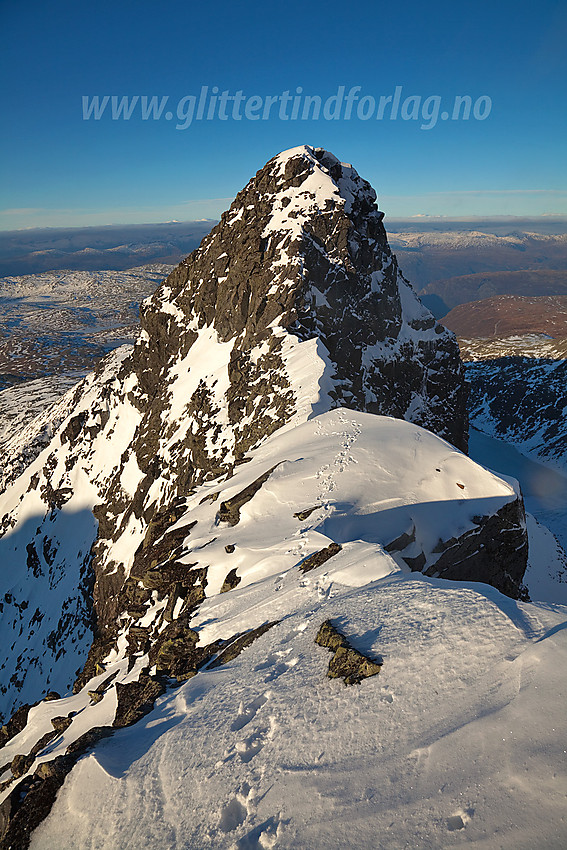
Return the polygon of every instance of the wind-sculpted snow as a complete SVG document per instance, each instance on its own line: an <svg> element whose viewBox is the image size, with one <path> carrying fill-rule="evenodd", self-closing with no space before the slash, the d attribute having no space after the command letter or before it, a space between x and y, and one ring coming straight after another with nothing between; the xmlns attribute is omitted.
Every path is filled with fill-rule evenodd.
<svg viewBox="0 0 567 850"><path fill-rule="evenodd" d="M176 509L165 528L149 529L149 542L137 550L129 580L113 601L121 613L105 641L95 639L87 667L93 678L82 677L76 695L32 709L33 724L0 749L8 766L22 750L33 753L21 782L68 751L89 729L114 725L122 687L149 673L157 682L188 679L213 660L216 654L236 636L297 614L295 605L304 588L317 586L323 599L332 583L360 589L391 574L407 575L416 557L424 557L423 569L436 576L447 553L441 542L477 535L473 557L453 559L452 570L465 569L488 579L481 516L493 516L518 502L514 486L483 469L446 442L419 427L390 418L337 409L271 437L231 476L202 485ZM61 738L34 749L40 738L52 728L51 717L72 717ZM510 563L522 572L522 525L517 526L515 538L508 527ZM321 566L305 572L301 565L334 542L339 544ZM0 779L7 783L5 794L15 791L9 769ZM81 540L78 526L75 534L67 529L67 541ZM234 574L233 589L225 589L228 574ZM77 517L62 511L60 517L76 523Z"/></svg>
<svg viewBox="0 0 567 850"><path fill-rule="evenodd" d="M50 815L33 837L31 849L85 850L94 846L230 850L235 847L332 849L416 846L436 850L466 841L480 846L529 847L556 848L562 845L565 785L562 702L551 697L559 685L566 660L564 608L517 603L482 585L447 583L417 575L403 576L383 554L363 586L349 586L346 559L340 576L331 562L303 577L295 569L210 599L202 612L212 628L228 621L251 625L259 619L282 619L232 663L203 672L158 699L154 711L132 728L119 730L80 761L67 779ZM350 688L326 677L329 654L314 642L324 620L335 622L357 649L383 662L380 674ZM35 737L52 726L46 717L77 711L73 723L80 723L86 699L78 696L33 710L30 721ZM371 561L369 551L351 549L350 566L354 575ZM92 711L98 721L114 706L112 690ZM69 731L53 741L55 751L63 751Z"/></svg>

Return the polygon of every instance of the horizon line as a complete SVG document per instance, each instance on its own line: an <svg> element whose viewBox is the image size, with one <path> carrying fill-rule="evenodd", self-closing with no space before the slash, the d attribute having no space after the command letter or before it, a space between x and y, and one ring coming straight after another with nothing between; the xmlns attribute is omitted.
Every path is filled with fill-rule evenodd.
<svg viewBox="0 0 567 850"><path fill-rule="evenodd" d="M506 213L481 215L477 214L454 216L452 215L417 213L410 216L384 215L384 220L416 223L429 221L452 222L492 221L501 220L511 221L518 220L563 220L567 222L567 212L565 213L515 214ZM44 230L83 230L119 227L128 228L126 227L136 228L172 225L181 225L209 223L214 224L218 222L220 218L201 218L181 220L174 219L159 221L135 222L109 222L101 224L53 225L39 225L16 228L0 228L0 233L20 233Z"/></svg>

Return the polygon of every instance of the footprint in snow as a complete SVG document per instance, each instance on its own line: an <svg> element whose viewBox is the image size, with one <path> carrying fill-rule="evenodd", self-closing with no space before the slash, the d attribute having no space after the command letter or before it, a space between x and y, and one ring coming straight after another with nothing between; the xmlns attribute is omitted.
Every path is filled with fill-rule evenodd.
<svg viewBox="0 0 567 850"><path fill-rule="evenodd" d="M335 593L332 593L333 586L333 582L328 580L328 574L325 574L316 581L315 587L319 600L323 601L331 597Z"/></svg>
<svg viewBox="0 0 567 850"><path fill-rule="evenodd" d="M304 631L308 627L310 618L311 619L315 612L312 611L305 614L305 620L293 628L293 631L284 636L280 641L280 645L286 644L293 640L296 635ZM305 579L299 583L299 587L307 587L310 583L310 579ZM286 654L292 650L288 648L284 654Z"/></svg>
<svg viewBox="0 0 567 850"><path fill-rule="evenodd" d="M260 671L270 667L274 664L277 663L278 659L277 654L273 653L269 653L265 660L254 667L254 671Z"/></svg>
<svg viewBox="0 0 567 850"><path fill-rule="evenodd" d="M263 749L266 739L268 731L267 729L262 729L253 733L243 740L237 743L235 748L238 755L243 763L248 763Z"/></svg>
<svg viewBox="0 0 567 850"><path fill-rule="evenodd" d="M296 657L280 663L275 666L268 674L264 680L266 683L271 682L278 678L283 674L287 672L297 664L300 659Z"/></svg>
<svg viewBox="0 0 567 850"><path fill-rule="evenodd" d="M270 696L270 692L269 691L258 697L246 706L241 701L239 708L238 715L231 725L231 731L238 731L241 729L254 719L257 713L268 700Z"/></svg>
<svg viewBox="0 0 567 850"><path fill-rule="evenodd" d="M228 802L221 810L219 828L225 833L231 832L243 823L248 815L247 809L236 796Z"/></svg>
<svg viewBox="0 0 567 850"><path fill-rule="evenodd" d="M255 827L249 832L237 841L235 846L236 850L268 850L275 847L280 836L282 822L279 815L269 818L259 825Z"/></svg>
<svg viewBox="0 0 567 850"><path fill-rule="evenodd" d="M260 663L255 667L255 671L269 670L264 681L266 683L273 681L293 667L298 663L299 658L295 657L287 660L282 660L292 651L291 647L286 649L274 652L269 654L265 661ZM295 636L292 632L281 641L282 645L288 642ZM265 696L270 695L269 690Z"/></svg>
<svg viewBox="0 0 567 850"><path fill-rule="evenodd" d="M266 660L257 665L254 669L256 671L263 670L270 667L277 662L283 657L289 654L293 650L290 648L269 653ZM289 634L280 641L281 645L288 643L292 638L294 634Z"/></svg>
<svg viewBox="0 0 567 850"><path fill-rule="evenodd" d="M466 810L460 810L452 816L448 817L446 822L448 831L456 831L464 829L470 821L474 813L474 809L470 808Z"/></svg>
<svg viewBox="0 0 567 850"><path fill-rule="evenodd" d="M219 823L219 827L221 831L227 833L235 830L244 823L247 818L253 811L253 800L255 793L253 789L245 782L241 787L240 791L221 809Z"/></svg>

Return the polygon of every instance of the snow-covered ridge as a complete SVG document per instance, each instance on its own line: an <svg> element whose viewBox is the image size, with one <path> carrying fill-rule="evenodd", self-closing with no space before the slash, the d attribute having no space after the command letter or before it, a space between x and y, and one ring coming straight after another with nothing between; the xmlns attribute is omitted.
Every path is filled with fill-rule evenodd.
<svg viewBox="0 0 567 850"><path fill-rule="evenodd" d="M555 360L559 361L567 359L567 341L563 339L553 339L543 334L523 334L507 336L500 338L474 339L459 338L459 346L462 359L466 362L473 362L508 357Z"/></svg>
<svg viewBox="0 0 567 850"><path fill-rule="evenodd" d="M560 696L567 655L564 607L513 602L489 587L392 573L361 587L349 587L333 568L333 560L299 580L294 572L216 597L210 615L244 621L248 612L275 619L283 609L291 612L230 664L206 671L160 697L154 710L134 727L120 730L79 761L63 785L51 814L32 837L32 849L85 850L94 846L156 850L257 848L331 850L408 847L439 850L464 846L556 849L563 845L565 795L564 704ZM381 673L353 688L325 678L329 654L313 642L324 619L340 624L358 649L384 661ZM371 553L353 550L353 568L367 563ZM49 703L32 719L38 734ZM55 702L50 711L63 715L72 704ZM112 698L110 693L99 705L103 711ZM53 741L61 752L63 739Z"/></svg>
<svg viewBox="0 0 567 850"><path fill-rule="evenodd" d="M397 420L339 409L317 416L290 432L273 434L227 481L212 481L196 490L165 537L186 529L175 561L209 566L204 600L189 622L201 645L229 638L265 623L277 623L232 662L216 668L212 662L180 687L170 685L149 715L97 744L93 729L112 726L124 688L134 683L149 661L142 645L132 655L124 616L117 648L79 693L31 708L25 728L1 749L4 762L29 753L42 738L48 742L23 764L19 788L33 776L55 776L81 742L91 740L91 754L80 760L65 782L50 816L32 837L32 847L88 848L94 840L127 847L136 844L157 850L167 838L172 847L277 847L341 848L363 809L365 821L357 827L357 845L370 848L384 817L399 812L390 830L399 842L414 834L416 816L426 848L449 847L460 829L473 837L499 828L503 803L494 813L489 800L503 794L514 815L505 831L515 843L536 818L540 837L550 835L550 816L561 806L559 789L540 794L535 783L511 785L502 762L518 770L529 740L541 755L530 760L531 775L541 776L560 760L556 739L548 731L561 720L555 703L538 704L536 694L547 691L565 648L560 632L562 613L547 606L517 603L482 584L443 582L411 573L398 552L388 553L380 542L416 524L416 542L423 546L472 526L484 500L505 504L515 495L514 486L478 466L444 441L418 427ZM325 679L328 655L314 644L315 631L326 618L340 624L357 648L383 661L382 673L353 690ZM268 469L274 469L264 484L240 508L237 524L219 518L224 506ZM303 573L301 565L333 539L343 547L322 565ZM158 627L167 601L153 592L141 628ZM241 581L219 593L232 570ZM182 618L182 604L172 607L174 622ZM402 816L410 800L419 815ZM327 823L340 804L340 819ZM4 798L18 784L13 781L3 791Z"/></svg>
<svg viewBox="0 0 567 850"><path fill-rule="evenodd" d="M117 707L117 687L136 680L141 670L162 665L160 652L132 648L132 635L146 634L149 646L166 646L170 633L187 620L202 647L293 614L294 592L272 596L282 579L289 574L289 588L301 587L304 580L300 567L310 556L335 542L342 548L319 574L339 584L358 588L392 573L409 573L408 563L421 555L426 559L423 568L434 574L444 551L439 542L459 538L478 527L478 516L493 514L518 498L514 485L483 469L444 441L416 426L393 419L338 409L318 416L291 430L272 435L230 479L205 483L188 499L178 521L167 527L165 536L155 539L155 552L162 551L163 562L136 569L136 580L130 584L146 602L128 605L118 620L114 648L97 662L99 670L75 696L33 709L33 724L1 749L5 763L34 744L50 727L50 717L77 712L56 746L51 743L29 764L28 773L61 754L91 727L112 725ZM192 614L192 598L182 581L159 583L160 571L175 567L197 576L206 601ZM66 546L80 545L83 533L77 524L78 495L67 503L58 522L67 521ZM244 502L238 497L271 470L268 479ZM237 499L239 516L224 520L223 507ZM89 696L105 681L111 682L91 708ZM260 590L265 601L240 608L237 599L257 599ZM226 593L226 580L232 574L235 589ZM173 560L167 541L176 540ZM2 542L9 546L12 535L8 532ZM49 625L41 623L37 640ZM2 783L10 778L9 771L0 777ZM87 504L92 495L84 491ZM3 796L13 789L10 782Z"/></svg>
<svg viewBox="0 0 567 850"><path fill-rule="evenodd" d="M305 145L285 151L274 158L273 162L277 170L276 175L284 183L286 176L286 170L290 161L300 158L310 166L309 176L298 187L286 186L284 190L288 202L289 210L287 215L282 215L281 202L277 204L274 217L269 230L280 230L284 227L292 228L294 220L298 214L306 219L313 210L324 211L328 202L335 203L340 199L344 205L345 214L351 214L355 206L359 204L361 198L371 203L376 202L376 193L369 183L361 178L351 164L342 163L331 153L320 148L315 149ZM382 218L384 213L375 213Z"/></svg>
<svg viewBox="0 0 567 850"><path fill-rule="evenodd" d="M419 233L405 232L401 231L392 233L390 239L395 248L414 247L425 245L440 247L462 248L473 247L479 250L484 250L488 247L503 245L520 248L527 243L536 242L554 245L567 245L567 234L549 235L529 231L513 232L503 235L468 229L448 231Z"/></svg>

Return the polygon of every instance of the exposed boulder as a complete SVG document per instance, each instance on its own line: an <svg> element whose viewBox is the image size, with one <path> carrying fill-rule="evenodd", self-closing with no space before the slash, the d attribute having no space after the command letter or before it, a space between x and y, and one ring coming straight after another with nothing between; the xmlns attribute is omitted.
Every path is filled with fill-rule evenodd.
<svg viewBox="0 0 567 850"><path fill-rule="evenodd" d="M138 681L125 684L117 683L116 687L117 695L117 706L116 713L113 723L113 727L123 727L132 725L152 710L156 698L165 692L165 687L158 679L147 676L140 676Z"/></svg>
<svg viewBox="0 0 567 850"><path fill-rule="evenodd" d="M346 685L359 684L363 679L379 674L383 662L372 660L352 647L344 635L329 621L324 621L321 626L315 638L315 643L330 650L334 654L330 660L327 674L329 678L342 678Z"/></svg>
<svg viewBox="0 0 567 850"><path fill-rule="evenodd" d="M303 561L299 565L300 570L305 573L322 565L341 550L341 546L336 543L332 543L327 547L309 556ZM299 516L303 519L303 514Z"/></svg>

